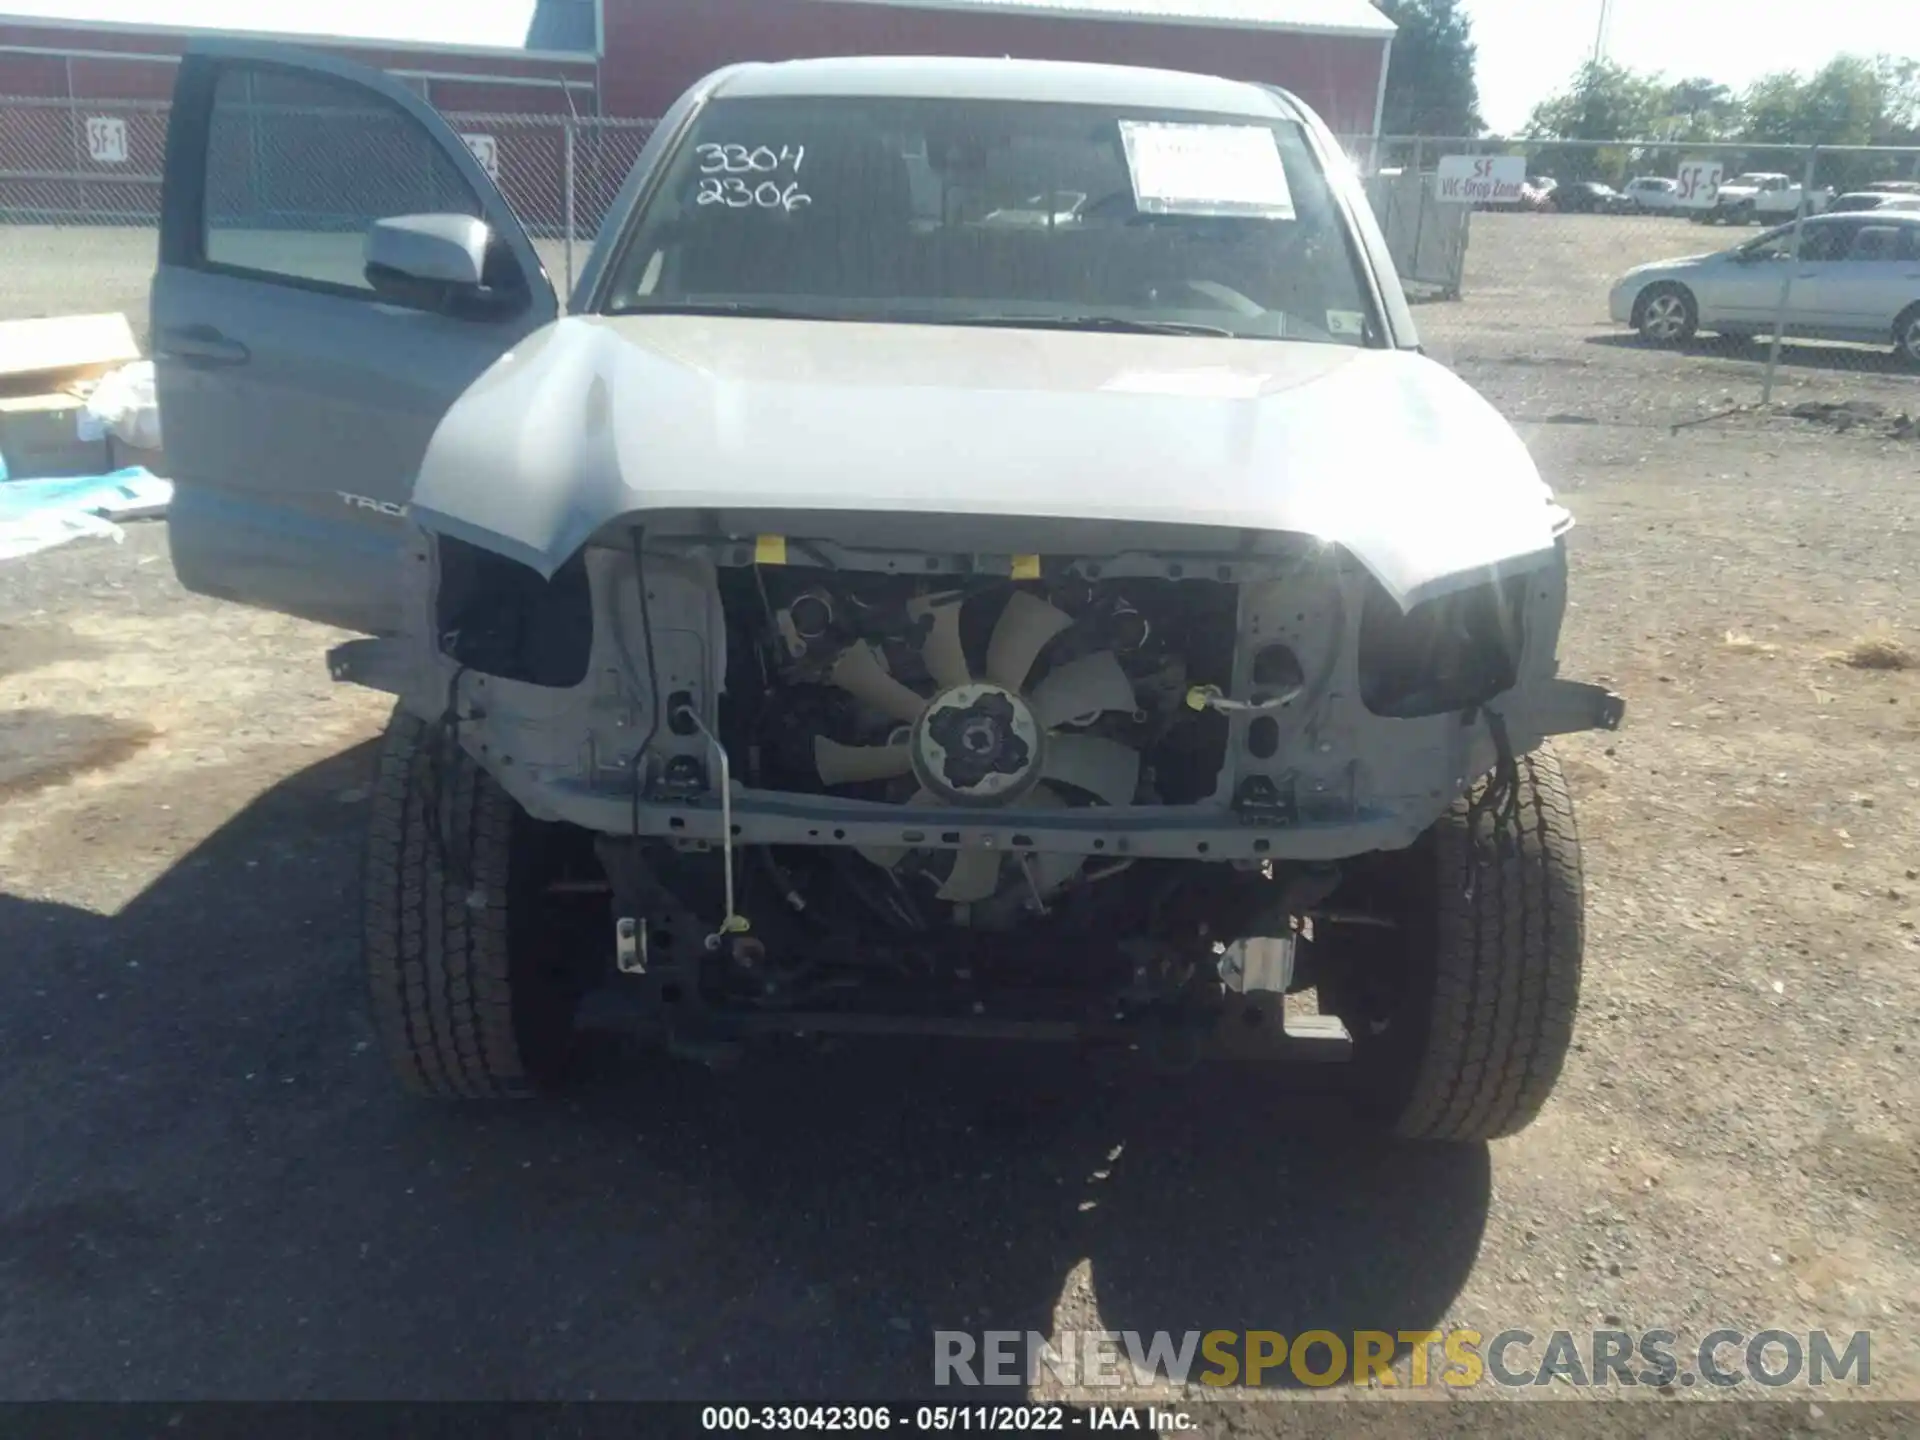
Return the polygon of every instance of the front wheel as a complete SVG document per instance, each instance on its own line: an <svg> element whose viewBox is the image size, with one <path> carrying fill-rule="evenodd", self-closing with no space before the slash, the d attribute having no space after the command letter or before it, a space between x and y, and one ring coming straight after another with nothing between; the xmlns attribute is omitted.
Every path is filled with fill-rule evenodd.
<svg viewBox="0 0 1920 1440"><path fill-rule="evenodd" d="M584 984L583 959L591 953L575 914L552 899L576 846L567 827L538 824L446 735L397 709L386 731L372 806L364 882L364 947L372 1013L390 1064L408 1091L437 1098L499 1099L531 1096L563 1079L573 1057L573 1011Z"/></svg>
<svg viewBox="0 0 1920 1440"><path fill-rule="evenodd" d="M1338 1015L1352 1034L1363 1099L1398 1135L1413 1139L1484 1141L1515 1133L1534 1120L1555 1086L1570 1044L1579 997L1584 946L1584 902L1580 846L1569 790L1555 755L1545 748L1518 759L1518 795L1489 796L1485 780L1406 852L1383 858L1375 897L1396 922L1393 930L1357 930L1350 948L1334 956L1317 981L1323 1009Z"/></svg>
<svg viewBox="0 0 1920 1440"><path fill-rule="evenodd" d="M1654 345L1671 346L1682 344L1692 339L1697 330L1699 319L1697 305L1692 295L1685 287L1675 284L1661 284L1651 288L1638 300L1632 321L1644 341Z"/></svg>
<svg viewBox="0 0 1920 1440"><path fill-rule="evenodd" d="M1903 361L1911 367L1920 368L1920 304L1916 304L1904 312L1895 323L1894 336L1896 350Z"/></svg>

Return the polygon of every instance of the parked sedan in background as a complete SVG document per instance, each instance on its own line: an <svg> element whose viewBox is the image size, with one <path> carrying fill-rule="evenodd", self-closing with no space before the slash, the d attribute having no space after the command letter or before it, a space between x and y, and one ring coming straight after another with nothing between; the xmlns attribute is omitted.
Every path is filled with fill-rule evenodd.
<svg viewBox="0 0 1920 1440"><path fill-rule="evenodd" d="M1853 213L1886 210L1905 210L1920 211L1920 194L1870 190L1842 194L1827 207L1827 213Z"/></svg>
<svg viewBox="0 0 1920 1440"><path fill-rule="evenodd" d="M1524 210L1537 212L1552 210L1553 198L1559 182L1551 176L1530 177L1522 187L1521 206Z"/></svg>
<svg viewBox="0 0 1920 1440"><path fill-rule="evenodd" d="M1643 265L1630 271L1612 288L1609 309L1614 322L1633 326L1650 344L1682 344L1702 330L1743 338L1771 332L1786 288L1786 334L1792 337L1893 345L1906 362L1920 368L1920 211L1892 210L1831 214L1805 220L1796 257L1794 225L1780 226L1730 250Z"/></svg>
<svg viewBox="0 0 1920 1440"><path fill-rule="evenodd" d="M1600 182L1578 181L1562 183L1556 188L1553 195L1554 207L1563 213L1626 213L1633 208L1632 202L1608 185Z"/></svg>
<svg viewBox="0 0 1920 1440"><path fill-rule="evenodd" d="M1661 177L1643 176L1630 181L1623 194L1634 210L1641 213L1671 213L1678 206L1678 184L1675 180Z"/></svg>

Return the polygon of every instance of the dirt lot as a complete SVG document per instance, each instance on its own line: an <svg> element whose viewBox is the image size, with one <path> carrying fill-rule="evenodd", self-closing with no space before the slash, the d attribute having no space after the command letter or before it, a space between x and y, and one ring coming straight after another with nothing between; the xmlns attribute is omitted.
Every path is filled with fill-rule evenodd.
<svg viewBox="0 0 1920 1440"><path fill-rule="evenodd" d="M1310 1088L1176 1085L1033 1052L885 1048L756 1061L724 1079L646 1059L617 1060L571 1103L469 1113L401 1099L374 1053L356 966L356 862L379 699L326 683L320 631L182 595L157 526L0 568L0 1391L27 1396L874 1396L927 1390L934 1329L1477 1329L1872 1330L1873 1394L1920 1399L1920 996L1920 672L1855 669L1831 657L1864 636L1920 645L1920 444L1873 417L1844 432L1775 412L1670 429L1753 398L1755 366L1711 349L1663 356L1620 343L1604 324L1605 281L1629 260L1701 246L1669 222L1497 217L1478 225L1467 302L1420 312L1428 342L1515 419L1579 521L1565 671L1605 679L1630 698L1627 730L1565 745L1588 847L1589 967L1578 1043L1554 1103L1525 1135L1488 1148L1399 1147L1360 1137L1341 1104ZM1920 411L1920 383L1863 352L1790 348L1783 396ZM1740 1423L1767 1435L1818 1423L1780 1407Z"/></svg>

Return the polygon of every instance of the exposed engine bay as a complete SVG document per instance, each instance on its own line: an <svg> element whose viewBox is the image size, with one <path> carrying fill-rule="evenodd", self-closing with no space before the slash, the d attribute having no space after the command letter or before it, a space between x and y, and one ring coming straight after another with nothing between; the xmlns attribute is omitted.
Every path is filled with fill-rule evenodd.
<svg viewBox="0 0 1920 1440"><path fill-rule="evenodd" d="M1002 814L1198 805L1222 786L1230 723L1212 704L1233 681L1238 591L1226 583L1155 578L1023 584L991 577L959 585L812 567L756 567L720 573L731 681L720 707L719 742L743 763L748 788L943 812L952 825ZM677 1015L673 1038L782 1026L1088 1037L1162 1015L1191 987L1230 975L1238 990L1276 1003L1292 979L1293 909L1332 890L1336 873L1324 866L1281 886L1270 863L1196 867L1182 861L1036 848L1035 837L1012 833L1004 845L951 848L958 830L917 832L926 843L753 847L742 852L732 897L715 891L716 859L706 845L663 851L603 839L600 849L621 890L654 900L639 918L650 953L625 958L638 989L701 999ZM1289 651L1262 703L1292 705L1304 681ZM708 934L687 905L724 908L731 922ZM1244 936L1270 936L1265 969L1246 964ZM1174 1029L1161 1028L1155 1049L1175 1050Z"/></svg>
<svg viewBox="0 0 1920 1440"><path fill-rule="evenodd" d="M1186 704L1190 689L1231 683L1235 595L1229 586L1145 580L1018 588L1002 581L944 590L899 578L774 569L735 575L728 607L732 644L752 653L729 658L732 673L758 674L762 684L739 686L723 709L723 724L748 738L754 782L777 790L809 790L881 802L977 811L1014 806L1075 808L1192 803L1213 794L1224 755L1227 728L1218 713ZM1064 887L1114 877L1131 864L1070 853L932 849L897 844L857 850L894 902L996 930L1043 911ZM743 617L757 603L759 625Z"/></svg>

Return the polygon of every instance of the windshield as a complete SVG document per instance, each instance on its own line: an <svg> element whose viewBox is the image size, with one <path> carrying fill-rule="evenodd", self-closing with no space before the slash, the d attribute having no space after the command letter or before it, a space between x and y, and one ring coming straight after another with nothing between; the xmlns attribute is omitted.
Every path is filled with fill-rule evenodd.
<svg viewBox="0 0 1920 1440"><path fill-rule="evenodd" d="M779 97L715 101L673 156L615 263L606 307L615 314L699 310L821 319L1160 331L1361 345L1380 342L1380 327L1347 229L1301 128L1294 123L1056 104L909 98Z"/></svg>

